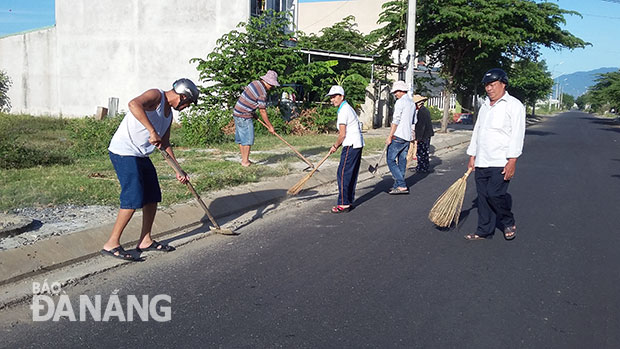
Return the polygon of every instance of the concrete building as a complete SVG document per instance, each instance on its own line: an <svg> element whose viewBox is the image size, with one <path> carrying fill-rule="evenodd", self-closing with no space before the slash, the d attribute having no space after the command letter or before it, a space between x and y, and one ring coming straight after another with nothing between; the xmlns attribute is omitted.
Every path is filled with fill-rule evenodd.
<svg viewBox="0 0 620 349"><path fill-rule="evenodd" d="M204 57L216 46L216 40L226 33L236 28L238 23L247 21L250 16L267 9L288 10L295 11L296 0L182 0L172 1L116 0L99 1L85 0L55 0L56 26L0 38L0 69L5 70L14 83L9 91L13 113L78 117L95 114L98 105L106 107L111 96L119 99L119 110L127 109L129 100L149 88L170 89L173 81L181 77L186 77L198 82L198 72L195 65L189 62L191 58Z"/></svg>
<svg viewBox="0 0 620 349"><path fill-rule="evenodd" d="M382 6L387 0L354 0L326 1L317 0L310 2L299 2L299 15L298 30L302 31L307 34L313 33L318 34L322 28L329 27L336 23L341 21L346 16L353 15L358 26L358 30L365 34L369 34L372 30L380 28L377 22L379 18L379 14L383 11Z"/></svg>

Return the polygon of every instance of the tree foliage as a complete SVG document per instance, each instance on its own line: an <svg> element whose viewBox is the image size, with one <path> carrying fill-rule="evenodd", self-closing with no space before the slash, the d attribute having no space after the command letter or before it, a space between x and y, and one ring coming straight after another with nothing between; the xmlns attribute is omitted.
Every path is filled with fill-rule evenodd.
<svg viewBox="0 0 620 349"><path fill-rule="evenodd" d="M516 61L509 72L510 77L509 82L509 92L514 96L522 101L523 103L532 107L532 114L535 114L535 105L538 100L546 97L551 91L554 82L547 68L545 61L537 62L533 62L529 60Z"/></svg>
<svg viewBox="0 0 620 349"><path fill-rule="evenodd" d="M417 5L417 20L420 25L416 29L417 48L421 54L431 56L431 64L437 62L441 63L441 73L446 82L444 94L448 95L461 86L467 86L463 77L475 71L479 73L493 67L500 66L502 58L520 58L536 60L541 46L557 49L566 48L582 48L589 44L560 28L565 22L564 15L580 15L576 12L560 9L556 4L544 2L540 3L530 0L418 0ZM448 111L446 106L441 130L446 131L448 118Z"/></svg>
<svg viewBox="0 0 620 349"><path fill-rule="evenodd" d="M612 109L618 110L620 107L620 70L602 74L595 80L597 83L588 90L583 99L578 98L578 105L589 104L592 110L596 112L606 112Z"/></svg>
<svg viewBox="0 0 620 349"><path fill-rule="evenodd" d="M301 62L301 56L296 48L283 45L290 37L285 30L289 23L288 17L283 13L266 12L259 17L251 17L248 21L238 24L239 30L233 30L219 38L215 49L207 55L206 59L195 58L190 61L198 64L197 68L200 73L200 79L205 85L201 87L203 106L205 108L217 107L225 109L232 108L244 87L253 80L257 79L269 70L275 70L279 75L280 84L291 82L287 75L291 72L293 67L298 66Z"/></svg>
<svg viewBox="0 0 620 349"><path fill-rule="evenodd" d="M383 11L380 13L377 23L383 27L373 30L368 37L376 43L374 53L378 55L378 63L388 67L391 63L390 54L394 50L404 49L406 44L407 22L408 1L400 0L393 0L385 2L382 6Z"/></svg>
<svg viewBox="0 0 620 349"><path fill-rule="evenodd" d="M4 112L8 113L11 108L10 98L8 96L8 91L12 84L12 81L5 71L0 70L0 112Z"/></svg>
<svg viewBox="0 0 620 349"><path fill-rule="evenodd" d="M569 94L563 92L561 100L562 102L562 108L569 110L572 108L575 103L576 100L575 97Z"/></svg>

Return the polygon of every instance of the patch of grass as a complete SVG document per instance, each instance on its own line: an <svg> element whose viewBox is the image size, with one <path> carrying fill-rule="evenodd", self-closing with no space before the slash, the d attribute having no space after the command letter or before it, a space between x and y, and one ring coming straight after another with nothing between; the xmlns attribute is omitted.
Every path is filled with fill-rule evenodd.
<svg viewBox="0 0 620 349"><path fill-rule="evenodd" d="M0 156L15 155L14 162L23 165L0 168L0 210L4 211L22 207L68 204L85 205L118 205L120 187L115 172L105 151L107 141L95 146L103 149L85 149L81 152L72 152L69 146L71 142L69 125L77 125L64 119L0 114L0 134L10 134L13 140L0 142ZM229 158L239 158L239 146L233 142L220 143L207 149L199 147L175 147L175 153L185 171L189 173L194 187L201 193L258 181L268 177L282 177L294 170L292 164L300 161L291 149L276 137L270 134L256 136L255 144L252 148L251 158L256 161L266 161L269 165L258 164L247 168L241 167L238 161ZM157 170L162 191L162 205L166 206L193 199L186 186L177 181L173 171L160 154L156 152L150 156ZM324 156L338 136L334 133L302 136L281 135L305 156ZM375 153L383 148L384 137L369 137L365 136L364 155ZM109 125L93 125L89 119L80 125L98 135L108 135ZM171 134L171 142L179 145L179 125L174 125ZM336 162L341 152L336 152L331 158ZM95 147L87 144L89 139L83 139L86 147ZM14 148L3 149L7 144ZM15 148L16 144L23 148Z"/></svg>

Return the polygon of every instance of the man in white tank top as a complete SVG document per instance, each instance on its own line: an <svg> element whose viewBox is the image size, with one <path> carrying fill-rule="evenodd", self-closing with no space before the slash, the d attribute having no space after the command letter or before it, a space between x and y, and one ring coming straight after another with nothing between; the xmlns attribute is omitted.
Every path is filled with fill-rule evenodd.
<svg viewBox="0 0 620 349"><path fill-rule="evenodd" d="M187 79L179 79L173 84L173 88L165 92L159 89L150 89L130 101L128 114L123 119L112 139L108 148L111 161L114 167L121 186L120 209L109 240L104 244L101 254L112 257L132 261L139 260L124 250L120 243L120 237L136 210L142 208L143 216L141 233L136 250L139 252L151 250L169 252L175 250L172 246L161 244L151 238L151 231L161 194L156 172L148 156L157 148L165 150L176 163L175 156L169 141L172 118L172 108L179 111L184 109L192 103L197 104L199 92L194 83ZM190 179L184 171L175 174L180 183L187 183Z"/></svg>

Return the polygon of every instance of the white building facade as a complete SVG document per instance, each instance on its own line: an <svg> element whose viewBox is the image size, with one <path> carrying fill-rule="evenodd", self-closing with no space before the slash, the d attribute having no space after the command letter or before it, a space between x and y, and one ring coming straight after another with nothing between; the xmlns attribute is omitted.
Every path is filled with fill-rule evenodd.
<svg viewBox="0 0 620 349"><path fill-rule="evenodd" d="M47 115L69 117L81 117L94 114L99 106L107 107L110 97L118 98L120 110L127 109L128 101L150 88L170 89L173 81L182 77L187 77L198 83L198 73L195 63L189 63L192 58L204 58L215 48L217 39L235 28L241 22L246 22L251 15L269 9L274 9L295 12L296 0L182 0L172 1L116 0L99 1L85 0L55 0L56 26L0 38L0 69L5 70L13 83L8 93L14 114Z"/></svg>

